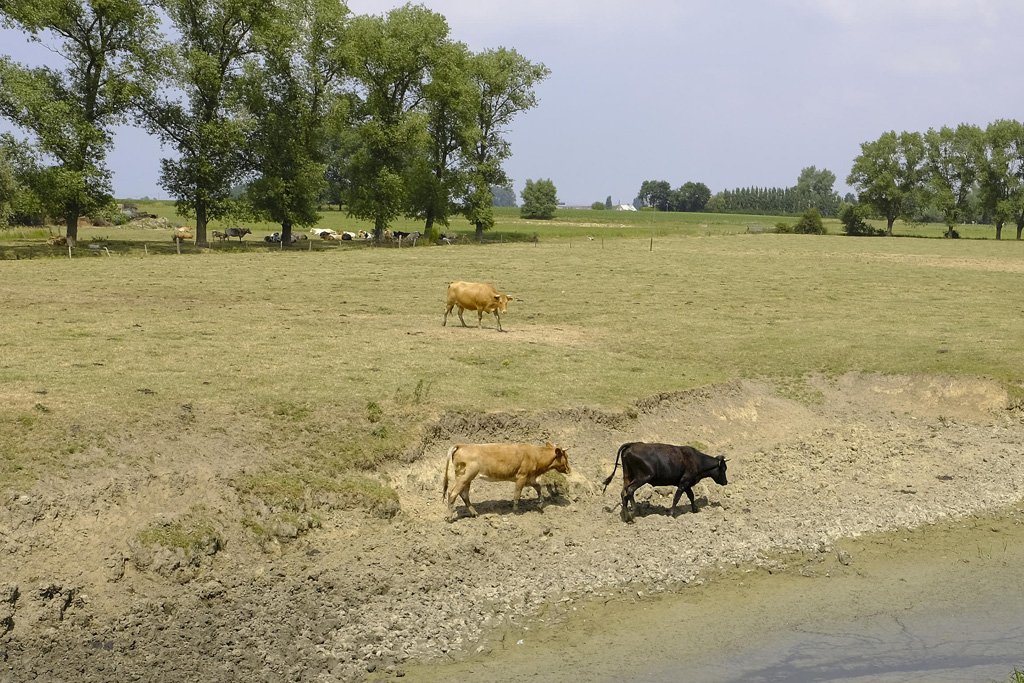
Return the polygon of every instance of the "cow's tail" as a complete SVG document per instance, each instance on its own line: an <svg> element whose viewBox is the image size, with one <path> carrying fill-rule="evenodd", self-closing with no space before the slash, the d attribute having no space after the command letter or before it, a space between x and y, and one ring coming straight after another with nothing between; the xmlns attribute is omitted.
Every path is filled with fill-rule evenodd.
<svg viewBox="0 0 1024 683"><path fill-rule="evenodd" d="M615 464L612 473L603 481L604 487L601 492L605 491L612 480L619 464L620 459L623 453L631 444L630 443L626 443L619 447L617 452Z"/></svg>
<svg viewBox="0 0 1024 683"><path fill-rule="evenodd" d="M454 454L458 448L458 445L453 445L449 450L446 457L445 464L443 484L442 499L443 501L447 501L447 494L449 486L449 478L448 473L449 469L449 465L453 465L453 458Z"/></svg>

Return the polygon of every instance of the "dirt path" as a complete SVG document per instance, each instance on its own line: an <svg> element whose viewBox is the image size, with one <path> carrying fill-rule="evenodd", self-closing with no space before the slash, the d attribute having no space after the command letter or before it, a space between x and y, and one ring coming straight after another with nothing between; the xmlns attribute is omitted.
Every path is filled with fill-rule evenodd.
<svg viewBox="0 0 1024 683"><path fill-rule="evenodd" d="M198 479L185 476L187 463L168 460L158 480L132 472L116 472L58 493L41 491L33 498L3 501L0 524L0 681L39 677L44 680L350 680L404 670L416 662L458 660L495 648L487 634L508 633L542 619L557 622L592 599L687 590L736 567L798 572L778 551L797 551L821 558L835 557L835 543L844 538L998 510L1024 500L1024 423L998 385L982 380L852 375L777 383L745 381L680 394L649 397L622 415L582 409L546 414L447 416L424 430L422 447L388 474L400 494L403 513L390 523L339 511L324 515L324 526L267 554L237 537L183 584L134 568L123 535L124 519L163 500L183 510L195 498L231 517L237 504L209 461ZM559 497L541 514L527 493L523 514L511 514L511 484L474 484L474 503L482 517L446 524L439 491L444 453L453 441L550 441L568 449L574 474L555 483ZM729 457L729 486L697 485L700 513L668 518L672 489L643 490L636 524L626 525L618 520L618 480L602 495L599 482L610 473L616 447L629 439L700 444L707 453Z"/></svg>

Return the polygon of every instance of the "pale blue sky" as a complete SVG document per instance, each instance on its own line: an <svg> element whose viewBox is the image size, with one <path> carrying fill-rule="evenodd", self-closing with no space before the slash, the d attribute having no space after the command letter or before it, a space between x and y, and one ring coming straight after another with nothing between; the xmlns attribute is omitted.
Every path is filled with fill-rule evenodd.
<svg viewBox="0 0 1024 683"><path fill-rule="evenodd" d="M553 75L538 87L539 107L518 117L510 134L514 155L505 165L519 192L527 179L552 178L562 202L587 205L611 195L615 202L631 202L643 180L667 180L675 188L687 181L704 182L715 192L732 187L794 185L801 168L812 165L835 172L839 191L861 144L888 130L918 130L966 122L983 126L999 118L1024 119L1024 91L1019 70L1024 61L1024 4L1016 0L545 0L429 0L425 6L448 17L452 37L477 50L501 46L514 48L531 60L546 63ZM167 196L157 185L158 159L165 154L154 140L136 129L119 131L110 161L118 197ZM8 31L0 31L0 51L27 62L51 56ZM379 14L403 3L384 0L349 0L353 12Z"/></svg>

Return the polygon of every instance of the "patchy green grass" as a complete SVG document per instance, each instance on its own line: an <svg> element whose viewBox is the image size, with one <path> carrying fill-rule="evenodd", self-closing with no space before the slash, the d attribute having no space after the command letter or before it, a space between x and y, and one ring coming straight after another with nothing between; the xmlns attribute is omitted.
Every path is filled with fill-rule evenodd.
<svg viewBox="0 0 1024 683"><path fill-rule="evenodd" d="M181 549L187 557L206 555L213 555L223 547L223 540L220 533L209 518L210 512L200 508L191 511L177 520L171 522L152 524L138 533L138 539L145 545L151 546L155 545L170 549Z"/></svg>

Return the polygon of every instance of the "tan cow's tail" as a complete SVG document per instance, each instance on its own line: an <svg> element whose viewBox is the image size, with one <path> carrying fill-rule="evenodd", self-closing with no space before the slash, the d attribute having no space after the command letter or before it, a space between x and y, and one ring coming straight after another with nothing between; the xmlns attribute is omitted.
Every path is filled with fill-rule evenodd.
<svg viewBox="0 0 1024 683"><path fill-rule="evenodd" d="M448 473L450 464L454 468L453 457L459 446L454 444L449 450L445 462L444 476L443 483L442 500L447 502L447 494L449 486L449 478Z"/></svg>
<svg viewBox="0 0 1024 683"><path fill-rule="evenodd" d="M620 459L623 453L628 447L632 445L631 443L626 443L619 447L617 452L615 464L612 473L603 481L604 487L601 492L605 492L608 486L612 480L619 464ZM625 470L624 464L623 466Z"/></svg>

